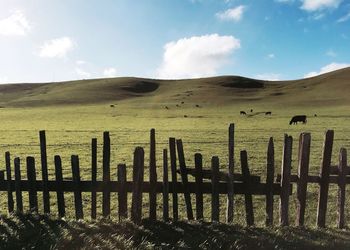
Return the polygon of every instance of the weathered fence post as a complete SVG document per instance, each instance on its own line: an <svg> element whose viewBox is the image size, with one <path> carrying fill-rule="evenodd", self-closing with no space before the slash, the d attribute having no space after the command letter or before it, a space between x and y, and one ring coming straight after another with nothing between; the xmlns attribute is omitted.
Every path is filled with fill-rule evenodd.
<svg viewBox="0 0 350 250"><path fill-rule="evenodd" d="M299 158L298 169L297 192L297 218L296 222L297 226L304 226L304 221L306 202L307 186L307 182L309 167L309 159L310 151L311 137L310 133L301 133L299 140L299 152L298 154Z"/></svg>
<svg viewBox="0 0 350 250"><path fill-rule="evenodd" d="M157 197L156 188L157 182L156 161L156 144L155 133L155 129L151 129L150 134L150 148L149 170L150 182L149 203L149 219L152 221L156 220L157 216L156 214L157 204L156 205Z"/></svg>
<svg viewBox="0 0 350 250"><path fill-rule="evenodd" d="M320 184L318 201L317 218L317 226L320 227L325 227L326 220L327 202L328 198L329 182L330 168L332 152L334 134L334 130L330 130L326 131L325 136L323 147L323 156L321 165L320 180Z"/></svg>
<svg viewBox="0 0 350 250"><path fill-rule="evenodd" d="M248 153L244 150L240 152L241 166L243 181L245 193L245 200L246 218L246 222L248 226L250 226L254 225L254 215L252 197L251 188L250 173L248 165L247 154Z"/></svg>
<svg viewBox="0 0 350 250"><path fill-rule="evenodd" d="M16 200L16 208L17 212L23 212L23 203L21 185L21 179L20 162L20 158L16 157L14 160L15 174L15 182Z"/></svg>
<svg viewBox="0 0 350 250"><path fill-rule="evenodd" d="M76 219L83 219L84 215L83 214L82 197L80 185L80 174L79 159L77 155L72 155L71 158L72 173L73 177L74 187L74 197L75 209L75 213Z"/></svg>
<svg viewBox="0 0 350 250"><path fill-rule="evenodd" d="M143 148L137 146L134 152L133 174L133 185L132 200L131 215L131 219L134 223L139 224L141 223L142 213L142 193L143 189L144 173L144 152Z"/></svg>
<svg viewBox="0 0 350 250"><path fill-rule="evenodd" d="M228 153L229 161L228 174L227 185L228 183L227 203L226 219L227 223L231 223L233 222L234 210L234 124L230 124L229 129L229 136Z"/></svg>
<svg viewBox="0 0 350 250"><path fill-rule="evenodd" d="M57 203L59 218L61 218L65 217L65 205L64 194L63 189L64 191L63 184L62 165L60 156L56 155L54 157L55 168L56 186Z"/></svg>
<svg viewBox="0 0 350 250"><path fill-rule="evenodd" d="M103 200L102 209L103 217L109 217L110 215L110 193L109 189L110 183L110 139L109 132L105 131L103 134L103 190Z"/></svg>
<svg viewBox="0 0 350 250"><path fill-rule="evenodd" d="M118 211L119 221L121 221L126 218L127 218L127 194L126 183L127 179L126 170L126 165L124 164L119 164L118 167L118 174L117 172L119 188L118 193Z"/></svg>
<svg viewBox="0 0 350 250"><path fill-rule="evenodd" d="M13 212L14 208L14 202L13 197L11 184L12 180L11 173L11 165L10 152L5 152L6 173L7 183L7 188L8 206L8 212L11 213Z"/></svg>
<svg viewBox="0 0 350 250"><path fill-rule="evenodd" d="M176 158L176 142L175 138L169 138L169 142L170 158L170 162L172 181L172 188L173 208L173 220L176 221L178 220L178 200L177 185Z"/></svg>
<svg viewBox="0 0 350 250"><path fill-rule="evenodd" d="M338 172L339 170L338 185L339 189L338 190L338 228L343 229L345 226L345 214L344 210L345 206L345 202L346 182L346 175L348 174L347 165L347 152L345 148L341 148L340 150L339 161Z"/></svg>
<svg viewBox="0 0 350 250"><path fill-rule="evenodd" d="M200 153L196 153L195 156L195 173L196 201L196 219L198 220L202 220L203 218L203 195L202 186L203 182L202 163L202 156Z"/></svg>
<svg viewBox="0 0 350 250"><path fill-rule="evenodd" d="M275 170L274 157L274 142L272 136L269 140L268 148L267 153L267 166L266 187L266 220L265 225L268 226L272 226L273 224L273 219L274 201L273 194L274 174Z"/></svg>
<svg viewBox="0 0 350 250"><path fill-rule="evenodd" d="M93 138L91 142L91 176L92 186L94 187L91 193L91 217L92 219L96 219L97 213L96 209L97 203L96 189L97 173L97 139L95 138Z"/></svg>
<svg viewBox="0 0 350 250"><path fill-rule="evenodd" d="M168 221L169 219L169 191L168 172L168 160L167 149L163 149L163 219L164 221Z"/></svg>
<svg viewBox="0 0 350 250"><path fill-rule="evenodd" d="M219 213L220 209L219 194L219 158L216 156L215 156L213 157L212 158L211 166L212 170L212 176L211 180L212 188L212 193L211 212L211 220L214 221L219 222Z"/></svg>
<svg viewBox="0 0 350 250"><path fill-rule="evenodd" d="M291 171L292 149L292 137L285 134L284 140L283 153L281 172L281 183L280 204L280 225L283 226L288 226L289 224L289 200L290 190Z"/></svg>
<svg viewBox="0 0 350 250"><path fill-rule="evenodd" d="M27 168L27 172L29 199L30 211L33 212L38 213L38 202L37 197L36 180L35 161L34 157L30 157L30 156L26 158Z"/></svg>
<svg viewBox="0 0 350 250"><path fill-rule="evenodd" d="M47 159L46 142L46 138L45 131L43 130L39 132L40 142L41 162L42 173L43 191L43 197L44 209L44 213L50 214L50 195L48 189L48 174Z"/></svg>
<svg viewBox="0 0 350 250"><path fill-rule="evenodd" d="M186 206L187 216L188 220L192 220L194 219L191 202L191 198L188 186L188 180L187 171L184 154L182 141L183 140L180 139L176 140L178 154L179 160L180 172L182 180L183 190L184 188L184 194Z"/></svg>

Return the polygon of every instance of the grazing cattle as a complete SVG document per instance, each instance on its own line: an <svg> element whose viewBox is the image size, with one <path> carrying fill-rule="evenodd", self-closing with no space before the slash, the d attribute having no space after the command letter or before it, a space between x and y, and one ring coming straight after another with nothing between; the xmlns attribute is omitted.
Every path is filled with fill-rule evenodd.
<svg viewBox="0 0 350 250"><path fill-rule="evenodd" d="M270 111L266 112L265 111L265 115L272 115L272 112Z"/></svg>
<svg viewBox="0 0 350 250"><path fill-rule="evenodd" d="M253 112L253 109L251 109L250 112Z"/></svg>
<svg viewBox="0 0 350 250"><path fill-rule="evenodd" d="M189 116L185 115L184 114L184 118L187 118Z"/></svg>
<svg viewBox="0 0 350 250"><path fill-rule="evenodd" d="M182 101L181 104L184 104L184 101Z"/></svg>
<svg viewBox="0 0 350 250"><path fill-rule="evenodd" d="M111 103L110 107L114 107L113 103L112 105Z"/></svg>
<svg viewBox="0 0 350 250"><path fill-rule="evenodd" d="M240 111L240 115L246 115L246 112L244 111Z"/></svg>
<svg viewBox="0 0 350 250"><path fill-rule="evenodd" d="M306 115L295 115L297 116L293 116L292 119L291 119L289 124L291 125L292 124L298 124L296 123L301 122L305 124L307 122L307 118Z"/></svg>
<svg viewBox="0 0 350 250"><path fill-rule="evenodd" d="M165 106L166 109L169 109L168 106Z"/></svg>
<svg viewBox="0 0 350 250"><path fill-rule="evenodd" d="M199 108L200 107L197 103L195 106Z"/></svg>
<svg viewBox="0 0 350 250"><path fill-rule="evenodd" d="M315 117L317 117L317 114L314 114Z"/></svg>
<svg viewBox="0 0 350 250"><path fill-rule="evenodd" d="M176 107L179 107L178 103L177 105L176 103Z"/></svg>

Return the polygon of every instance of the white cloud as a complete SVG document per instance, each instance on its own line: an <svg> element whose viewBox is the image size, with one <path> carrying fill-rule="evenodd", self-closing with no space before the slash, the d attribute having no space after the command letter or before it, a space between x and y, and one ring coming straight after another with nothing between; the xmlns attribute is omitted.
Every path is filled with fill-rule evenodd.
<svg viewBox="0 0 350 250"><path fill-rule="evenodd" d="M108 68L104 69L103 74L104 77L110 77L110 78L118 76L117 75L117 71L116 69L111 67L112 68Z"/></svg>
<svg viewBox="0 0 350 250"><path fill-rule="evenodd" d="M335 57L338 55L331 49L327 51L326 54L327 56L331 57Z"/></svg>
<svg viewBox="0 0 350 250"><path fill-rule="evenodd" d="M310 72L305 75L304 74L304 78L314 77L315 76L323 74L340 69L348 67L350 67L350 64L348 63L337 63L333 62L321 68L319 72L313 71L314 72Z"/></svg>
<svg viewBox="0 0 350 250"><path fill-rule="evenodd" d="M76 63L78 65L83 65L87 64L87 62L83 60L77 60Z"/></svg>
<svg viewBox="0 0 350 250"><path fill-rule="evenodd" d="M164 47L163 61L157 72L157 77L162 78L192 78L210 76L215 75L218 69L227 62L228 56L235 50L239 49L241 45L239 40L232 36L220 36L217 34L209 34L211 35L195 36L188 38L183 38L177 41L168 42Z"/></svg>
<svg viewBox="0 0 350 250"><path fill-rule="evenodd" d="M302 0L303 5L302 3L301 9L312 12L313 11L319 11L321 10L330 8L331 9L338 8L338 7L343 0Z"/></svg>
<svg viewBox="0 0 350 250"><path fill-rule="evenodd" d="M31 26L28 21L23 12L18 10L16 10L8 17L4 19L0 20L0 35L9 36L26 36L31 29Z"/></svg>
<svg viewBox="0 0 350 250"><path fill-rule="evenodd" d="M311 18L314 20L319 20L325 17L325 14L323 13L316 13L318 14L314 14Z"/></svg>
<svg viewBox="0 0 350 250"><path fill-rule="evenodd" d="M265 73L261 74L256 75L255 79L256 78L262 80L275 81L279 81L280 79L280 74L272 73Z"/></svg>
<svg viewBox="0 0 350 250"><path fill-rule="evenodd" d="M244 5L240 5L240 6L233 8L225 10L227 11L221 12L216 13L216 17L220 19L221 20L229 21L233 21L237 22L241 20L243 16L243 14L246 8Z"/></svg>
<svg viewBox="0 0 350 250"><path fill-rule="evenodd" d="M276 58L275 57L275 54L271 53L267 55L267 58L272 59Z"/></svg>
<svg viewBox="0 0 350 250"><path fill-rule="evenodd" d="M345 22L350 19L350 11L344 16L343 16L337 20L338 23Z"/></svg>
<svg viewBox="0 0 350 250"><path fill-rule="evenodd" d="M8 77L4 76L0 76L0 84L3 84L8 82L9 81Z"/></svg>
<svg viewBox="0 0 350 250"><path fill-rule="evenodd" d="M69 51L70 51L76 46L74 41L71 38L67 37L63 37L61 38L53 39L49 41L46 41L40 48L39 56L41 57L54 58L62 58L66 56Z"/></svg>
<svg viewBox="0 0 350 250"><path fill-rule="evenodd" d="M275 2L280 3L292 3L295 1L293 0L275 0Z"/></svg>
<svg viewBox="0 0 350 250"><path fill-rule="evenodd" d="M81 78L86 79L84 78L89 78L91 77L91 73L88 72L80 68L76 68L75 70L78 76Z"/></svg>

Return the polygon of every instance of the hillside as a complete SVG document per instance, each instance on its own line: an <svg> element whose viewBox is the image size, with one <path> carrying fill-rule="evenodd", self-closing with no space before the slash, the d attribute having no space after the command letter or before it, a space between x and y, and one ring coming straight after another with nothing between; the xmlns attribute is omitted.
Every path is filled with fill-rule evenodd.
<svg viewBox="0 0 350 250"><path fill-rule="evenodd" d="M69 104L85 104L112 103L120 101L135 101L134 97L144 97L143 102L169 103L183 101L196 103L217 104L230 104L246 102L252 102L275 103L289 105L350 105L350 68L347 68L311 78L292 81L283 81L273 82L251 79L238 76L224 76L207 78L183 80L159 80L128 77L84 80L54 83L26 84L10 84L0 85L0 107L25 107Z"/></svg>

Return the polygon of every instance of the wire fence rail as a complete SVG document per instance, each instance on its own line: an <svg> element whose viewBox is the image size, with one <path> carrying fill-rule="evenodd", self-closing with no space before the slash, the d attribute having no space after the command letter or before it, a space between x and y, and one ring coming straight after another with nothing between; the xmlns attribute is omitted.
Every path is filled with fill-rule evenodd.
<svg viewBox="0 0 350 250"><path fill-rule="evenodd" d="M97 193L102 193L102 217L111 217L111 193L118 193L117 207L119 220L129 218L136 223L142 223L143 193L149 195L148 216L151 221L159 219L179 221L179 195L184 196L187 220L204 220L204 209L208 209L203 200L204 193L211 195L211 202L210 207L211 221L219 221L221 208L226 210L226 222L231 223L235 221L234 216L236 208L235 199L236 195L244 195L245 220L247 225L254 225L254 215L253 196L259 195L266 197L265 218L265 226L277 225L286 226L290 224L289 211L289 203L293 185L297 187L296 196L297 200L296 225L303 226L304 222L308 183L319 183L319 189L317 215L317 227L326 227L327 200L329 185L335 183L338 187L338 228L345 228L345 196L346 184L350 184L350 168L347 164L347 150L341 147L338 166L332 166L331 161L334 133L331 129L325 132L321 166L319 175L309 175L309 164L311 137L310 133L302 133L299 138L298 161L297 173L292 174L292 146L293 140L292 136L285 135L283 144L281 174L275 174L275 154L274 139L270 138L267 149L266 162L266 173L264 182L261 176L251 175L246 151L240 151L240 159L241 171L235 170L235 129L234 124L230 124L228 131L228 158L227 171L219 171L220 161L216 155L211 158L211 169L203 169L202 156L199 152L194 155L194 169L186 165L182 139L169 138L168 147L162 150L162 163L156 163L156 134L154 129L150 130L149 164L148 171L149 181L144 181L145 171L145 152L143 147L136 147L133 155L132 174L132 180L127 179L127 169L125 164L117 164L117 180L111 180L111 144L109 132L103 132L102 180L97 180L98 161L97 156L97 139L93 138L91 142L91 180L82 182L80 172L79 155L71 155L72 180L63 179L61 157L55 154L54 158L55 180L49 180L48 172L46 136L45 131L39 131L40 145L40 155L41 179L37 181L37 164L34 157L28 156L23 164L18 156L12 160L9 152L5 152L5 159L6 171L0 171L0 191L7 191L7 205L8 213L19 212L24 212L22 192L28 192L30 212L38 213L38 192L42 192L43 213L51 214L51 201L55 199L59 218L66 217L66 209L74 209L76 219L82 219L88 217L84 212L82 192L87 192L91 194L90 217L95 220L98 214L97 207ZM65 196L68 192L74 195L74 208L66 207ZM274 222L274 212L275 195L279 200L279 222ZM227 204L220 204L220 195L227 195ZM162 166L162 181L157 176L157 166ZM26 168L26 179L22 179L21 168L24 164ZM157 197L161 196L162 205L157 207ZM131 207L128 207L128 194L131 194ZM189 181L189 176L194 177L194 181ZM191 202L194 194L195 205Z"/></svg>

